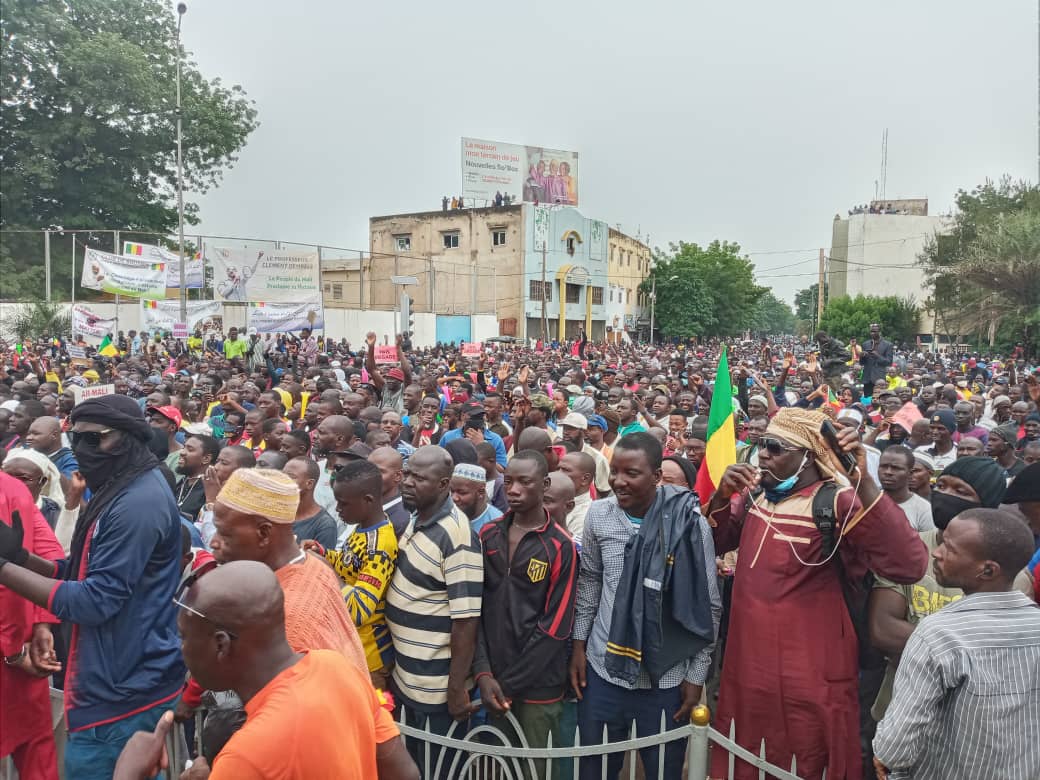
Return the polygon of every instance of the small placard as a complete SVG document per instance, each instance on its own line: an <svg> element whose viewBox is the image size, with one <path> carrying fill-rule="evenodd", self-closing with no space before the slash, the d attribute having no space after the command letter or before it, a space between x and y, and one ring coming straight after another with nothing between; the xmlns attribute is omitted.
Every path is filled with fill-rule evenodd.
<svg viewBox="0 0 1040 780"><path fill-rule="evenodd" d="M461 353L465 357L479 357L481 354L482 346L482 342L463 342Z"/></svg>
<svg viewBox="0 0 1040 780"><path fill-rule="evenodd" d="M385 365L398 362L398 349L396 345L376 345L374 348L374 359L377 364Z"/></svg>

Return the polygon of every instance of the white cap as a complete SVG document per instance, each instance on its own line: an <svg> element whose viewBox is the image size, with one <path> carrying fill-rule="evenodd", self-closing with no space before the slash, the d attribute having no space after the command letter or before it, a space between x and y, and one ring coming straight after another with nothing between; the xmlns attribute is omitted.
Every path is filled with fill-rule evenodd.
<svg viewBox="0 0 1040 780"><path fill-rule="evenodd" d="M578 413L571 412L560 421L560 425L571 427L583 430L587 430L588 426L588 421L586 417Z"/></svg>

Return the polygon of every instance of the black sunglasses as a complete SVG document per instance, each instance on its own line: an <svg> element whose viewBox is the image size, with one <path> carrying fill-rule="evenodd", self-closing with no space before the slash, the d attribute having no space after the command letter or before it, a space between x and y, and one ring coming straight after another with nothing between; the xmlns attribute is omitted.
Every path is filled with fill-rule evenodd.
<svg viewBox="0 0 1040 780"><path fill-rule="evenodd" d="M801 450L805 448L789 446L777 439L764 437L759 439L759 446L763 448L772 455L778 456L785 452Z"/></svg>
<svg viewBox="0 0 1040 780"><path fill-rule="evenodd" d="M115 429L108 428L97 431L77 431L73 430L68 433L73 449L82 443L87 446L93 448L99 447L104 436L115 431Z"/></svg>
<svg viewBox="0 0 1040 780"><path fill-rule="evenodd" d="M172 600L174 605L189 612L210 623L216 628L237 641L238 635L228 629L224 628L202 612L195 608L184 603L183 596L201 577L217 567L218 563L214 558L206 562L183 577L178 585Z"/></svg>

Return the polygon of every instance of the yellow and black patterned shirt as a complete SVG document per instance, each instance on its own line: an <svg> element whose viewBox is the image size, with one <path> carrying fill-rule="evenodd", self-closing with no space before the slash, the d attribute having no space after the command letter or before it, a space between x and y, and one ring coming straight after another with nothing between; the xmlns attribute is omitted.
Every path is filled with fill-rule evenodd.
<svg viewBox="0 0 1040 780"><path fill-rule="evenodd" d="M358 629L370 671L377 671L388 666L393 659L393 646L384 615L386 591L395 569L398 553L397 538L389 519L385 519L376 525L366 528L358 527L347 540L343 550L327 550L324 556L345 584L342 591L348 609Z"/></svg>

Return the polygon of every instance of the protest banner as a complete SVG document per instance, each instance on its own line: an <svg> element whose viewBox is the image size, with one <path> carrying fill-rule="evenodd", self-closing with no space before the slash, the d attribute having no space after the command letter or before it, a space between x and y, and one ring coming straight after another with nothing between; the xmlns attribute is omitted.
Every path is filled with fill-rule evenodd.
<svg viewBox="0 0 1040 780"><path fill-rule="evenodd" d="M479 357L481 354L482 346L482 342L463 342L461 352L462 356L467 357Z"/></svg>
<svg viewBox="0 0 1040 780"><path fill-rule="evenodd" d="M103 318L91 311L86 305L77 304L72 307L71 313L72 333L79 335L100 338L116 330L117 324L116 318Z"/></svg>
<svg viewBox="0 0 1040 780"><path fill-rule="evenodd" d="M206 246L205 258L213 270L213 285L216 297L224 301L245 302L284 303L310 301L320 296L320 272L317 252L283 250L235 249Z"/></svg>
<svg viewBox="0 0 1040 780"><path fill-rule="evenodd" d="M300 331L306 329L324 329L324 314L320 297L308 302L294 303L252 302L249 307L247 320L249 328L255 328L258 333L280 333Z"/></svg>
<svg viewBox="0 0 1040 780"><path fill-rule="evenodd" d="M105 384L103 385L96 385L85 387L81 387L74 385L71 386L74 397L74 403L78 404L85 400L110 395L115 393L114 384Z"/></svg>
<svg viewBox="0 0 1040 780"><path fill-rule="evenodd" d="M389 364L393 364L398 362L398 347L395 345L376 345L374 348L374 359L376 363L384 365Z"/></svg>
<svg viewBox="0 0 1040 780"><path fill-rule="evenodd" d="M84 347L70 344L65 348L70 358L86 359L86 351Z"/></svg>
<svg viewBox="0 0 1040 780"><path fill-rule="evenodd" d="M150 331L159 330L171 332L180 318L180 305L177 299L161 300L142 299L142 328ZM186 325L189 331L199 330L203 332L223 330L222 318L223 306L220 301L188 301L186 305L187 311Z"/></svg>
<svg viewBox="0 0 1040 780"><path fill-rule="evenodd" d="M165 295L166 281L164 263L121 256L89 248L85 252L81 283L84 288L135 297L154 297Z"/></svg>
<svg viewBox="0 0 1040 780"><path fill-rule="evenodd" d="M178 253L156 245L141 244L136 242L124 241L123 246L123 256L164 263L166 267L166 287L180 287L180 258ZM185 275L184 289L203 289L204 271L204 264L201 253L190 254L186 252Z"/></svg>

